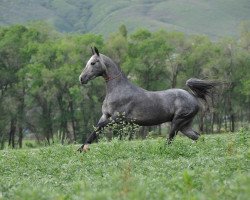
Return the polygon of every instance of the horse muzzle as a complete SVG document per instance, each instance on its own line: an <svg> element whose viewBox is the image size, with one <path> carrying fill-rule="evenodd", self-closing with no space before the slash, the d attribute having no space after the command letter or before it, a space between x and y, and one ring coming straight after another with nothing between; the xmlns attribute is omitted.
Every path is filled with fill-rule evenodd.
<svg viewBox="0 0 250 200"><path fill-rule="evenodd" d="M89 77L87 76L80 76L79 79L80 83L83 84L87 84L89 80Z"/></svg>

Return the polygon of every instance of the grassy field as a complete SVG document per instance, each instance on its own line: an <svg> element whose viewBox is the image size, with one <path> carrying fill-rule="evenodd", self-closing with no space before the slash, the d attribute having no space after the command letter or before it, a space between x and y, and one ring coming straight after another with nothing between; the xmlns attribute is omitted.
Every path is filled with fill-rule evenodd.
<svg viewBox="0 0 250 200"><path fill-rule="evenodd" d="M249 132L242 131L236 134L210 135L202 136L198 142L194 143L185 137L178 136L172 145L166 147L164 139L149 139L141 141L123 141L101 142L97 144L93 144L90 151L85 154L80 154L76 152L77 146L73 145L67 146L56 145L49 147L35 149L15 150L6 150L0 151L0 199L23 199L27 200L32 199L37 200L42 199L46 200L53 199L144 199L228 199L249 199L250 193L249 152Z"/></svg>

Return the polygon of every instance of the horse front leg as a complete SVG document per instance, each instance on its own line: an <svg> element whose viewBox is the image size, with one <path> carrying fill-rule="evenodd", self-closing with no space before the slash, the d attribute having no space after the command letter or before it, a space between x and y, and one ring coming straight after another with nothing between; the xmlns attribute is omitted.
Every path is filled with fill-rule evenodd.
<svg viewBox="0 0 250 200"><path fill-rule="evenodd" d="M85 152L89 150L89 145L97 138L99 130L100 132L102 128L103 128L109 123L109 119L107 115L103 114L99 120L95 130L88 136L85 142L85 143L77 150L81 152L83 151Z"/></svg>

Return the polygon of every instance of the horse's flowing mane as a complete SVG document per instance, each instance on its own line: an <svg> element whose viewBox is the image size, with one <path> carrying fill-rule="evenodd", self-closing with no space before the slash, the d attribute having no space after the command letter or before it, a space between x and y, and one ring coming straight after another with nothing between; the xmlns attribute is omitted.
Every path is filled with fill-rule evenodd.
<svg viewBox="0 0 250 200"><path fill-rule="evenodd" d="M120 72L118 73L121 73L123 78L127 79L127 77L122 70L119 65L116 64L112 59L107 56L103 54L101 54L101 56L103 60L103 61L107 68L111 68L116 69Z"/></svg>

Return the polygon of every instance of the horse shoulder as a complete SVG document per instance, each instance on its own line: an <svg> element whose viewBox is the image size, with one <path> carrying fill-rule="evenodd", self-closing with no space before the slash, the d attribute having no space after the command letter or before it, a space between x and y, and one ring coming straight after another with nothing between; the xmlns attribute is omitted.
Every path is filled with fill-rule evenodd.
<svg viewBox="0 0 250 200"><path fill-rule="evenodd" d="M137 93L134 91L128 88L129 89L122 89L114 93L108 94L105 99L103 103L103 110L104 110L112 115L117 112L121 113L126 112L124 113L129 113L132 108L136 105L138 105L138 102L142 102L144 98L145 99L142 94Z"/></svg>

